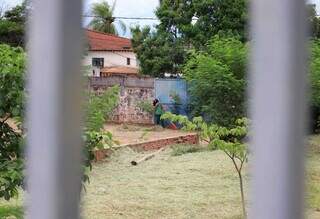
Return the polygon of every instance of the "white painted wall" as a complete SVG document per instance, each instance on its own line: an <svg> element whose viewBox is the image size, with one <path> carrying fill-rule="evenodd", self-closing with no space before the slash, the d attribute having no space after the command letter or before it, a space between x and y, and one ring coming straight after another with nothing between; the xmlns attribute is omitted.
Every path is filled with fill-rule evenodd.
<svg viewBox="0 0 320 219"><path fill-rule="evenodd" d="M92 58L104 58L104 67L118 66L137 67L138 67L137 61L135 53L131 52L127 52L115 51L116 52L108 51L89 51L87 56L83 59L83 65L87 66L91 66L92 62ZM130 58L130 65L127 65L127 58Z"/></svg>

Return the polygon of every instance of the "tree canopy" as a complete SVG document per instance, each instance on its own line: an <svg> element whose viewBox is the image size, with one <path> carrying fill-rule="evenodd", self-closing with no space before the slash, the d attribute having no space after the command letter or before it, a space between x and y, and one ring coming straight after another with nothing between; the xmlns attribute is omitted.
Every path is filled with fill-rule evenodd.
<svg viewBox="0 0 320 219"><path fill-rule="evenodd" d="M5 11L3 16L0 17L0 43L4 43L8 44L12 46L24 46L25 44L25 25L27 18L27 4L25 0L21 5L18 5L9 10Z"/></svg>
<svg viewBox="0 0 320 219"><path fill-rule="evenodd" d="M312 38L319 38L320 36L320 19L317 14L316 7L316 5L314 4L307 4L308 19L309 27L309 36Z"/></svg>
<svg viewBox="0 0 320 219"><path fill-rule="evenodd" d="M148 27L140 29L140 27L136 27L131 29L133 35L132 42L133 47L134 51L137 55L138 59L140 63L140 69L142 74L149 75L156 77L163 77L165 73L177 74L181 73L182 67L185 61L186 53L183 43L180 38L175 38L170 34L166 32L157 32L153 31Z"/></svg>
<svg viewBox="0 0 320 219"><path fill-rule="evenodd" d="M23 144L23 133L15 128L8 122L10 119L12 124L14 118L16 122L20 120L23 114L24 90L24 77L25 55L21 48L14 48L0 43L0 121L0 197L3 197L8 200L9 199L17 194L17 188L22 185L23 181L23 152L22 148Z"/></svg>
<svg viewBox="0 0 320 219"><path fill-rule="evenodd" d="M239 35L241 40L246 40L246 28L245 28L247 17L246 0L163 0L156 12L156 14L160 21L158 28L158 30L172 33L174 36L184 38L187 44L196 48L204 48L206 43L215 35L219 33L230 32L235 35Z"/></svg>
<svg viewBox="0 0 320 219"><path fill-rule="evenodd" d="M152 32L150 27L144 28L136 27L132 29L132 33L133 37L132 41L134 50L137 55L140 62L141 72L149 75L162 77L166 73L178 74L182 72L182 67L186 62L190 49L201 50L206 50L208 41L215 35L236 35L242 41L246 40L245 27L247 14L246 5L246 0L188 0L163 0L155 13L160 22Z"/></svg>
<svg viewBox="0 0 320 219"><path fill-rule="evenodd" d="M93 3L92 5L91 12L92 16L94 16L89 25L92 29L98 31L112 34L119 35L119 33L114 23L115 19L113 15L116 4L116 1L114 1L112 6L109 5L107 1L103 0L103 1L97 3ZM125 24L121 21L119 19L119 25L123 32L126 32L126 28Z"/></svg>

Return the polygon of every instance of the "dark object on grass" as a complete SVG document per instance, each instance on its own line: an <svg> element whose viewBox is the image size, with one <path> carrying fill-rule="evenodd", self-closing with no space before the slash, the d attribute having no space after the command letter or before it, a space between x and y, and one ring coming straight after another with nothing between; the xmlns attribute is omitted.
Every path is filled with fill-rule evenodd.
<svg viewBox="0 0 320 219"><path fill-rule="evenodd" d="M134 167L135 166L144 161L146 161L154 157L156 156L154 155L156 155L165 149L165 147L161 148L155 152L147 155L140 159L136 161L132 160L134 161L131 161L131 163Z"/></svg>

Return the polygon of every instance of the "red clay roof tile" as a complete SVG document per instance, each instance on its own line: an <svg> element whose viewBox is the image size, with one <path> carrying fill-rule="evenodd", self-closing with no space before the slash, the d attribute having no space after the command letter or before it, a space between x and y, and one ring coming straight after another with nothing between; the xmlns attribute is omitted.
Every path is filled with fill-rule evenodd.
<svg viewBox="0 0 320 219"><path fill-rule="evenodd" d="M112 67L106 67L101 69L101 73L104 74L108 75L115 74L123 74L134 75L138 75L138 70L137 68L121 66L114 66Z"/></svg>
<svg viewBox="0 0 320 219"><path fill-rule="evenodd" d="M92 30L86 29L86 34L89 45L89 50L92 51L132 51L132 49L131 40L127 38L116 36L117 35L108 34Z"/></svg>

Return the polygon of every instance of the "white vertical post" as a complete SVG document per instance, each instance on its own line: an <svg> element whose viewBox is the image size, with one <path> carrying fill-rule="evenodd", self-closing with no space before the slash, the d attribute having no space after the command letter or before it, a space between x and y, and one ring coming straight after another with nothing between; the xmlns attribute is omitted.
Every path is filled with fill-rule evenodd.
<svg viewBox="0 0 320 219"><path fill-rule="evenodd" d="M82 32L81 27L81 12L82 2L78 0L32 0L32 14L30 20L29 44L28 107L27 120L28 136L27 159L27 188L29 196L27 202L27 218L38 219L48 219L79 218L79 208L81 177L81 113L81 80L80 61L82 52L81 45Z"/></svg>
<svg viewBox="0 0 320 219"><path fill-rule="evenodd" d="M305 66L305 52L306 48L304 15L305 5L304 0L253 0L251 5L252 43L251 77L252 81L251 96L252 100L251 109L253 124L252 150L253 154L253 177L249 215L250 219L294 219L303 218L303 188L304 172L303 168L304 156L304 138L306 100L305 95L305 79L306 75Z"/></svg>

